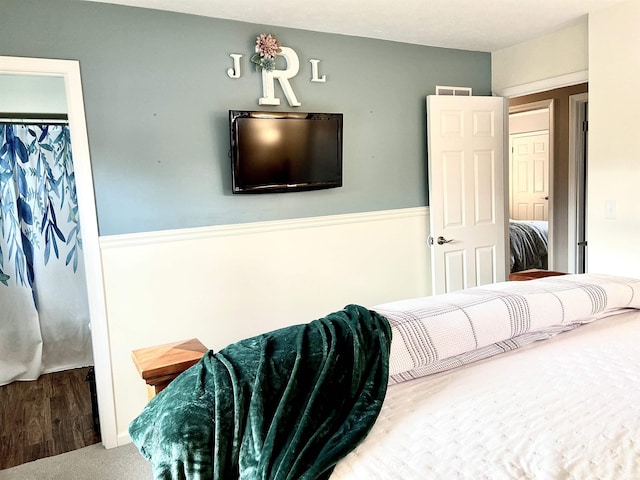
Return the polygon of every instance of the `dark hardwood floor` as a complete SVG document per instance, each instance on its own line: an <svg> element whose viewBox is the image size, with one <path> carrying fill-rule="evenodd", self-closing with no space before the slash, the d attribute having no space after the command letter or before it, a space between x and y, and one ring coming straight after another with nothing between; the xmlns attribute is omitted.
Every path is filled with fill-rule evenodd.
<svg viewBox="0 0 640 480"><path fill-rule="evenodd" d="M23 382L16 382L0 387L0 469L4 469L42 458L81 448L99 442L101 437L94 429L90 384L87 378L89 367L42 375L37 381Z"/></svg>

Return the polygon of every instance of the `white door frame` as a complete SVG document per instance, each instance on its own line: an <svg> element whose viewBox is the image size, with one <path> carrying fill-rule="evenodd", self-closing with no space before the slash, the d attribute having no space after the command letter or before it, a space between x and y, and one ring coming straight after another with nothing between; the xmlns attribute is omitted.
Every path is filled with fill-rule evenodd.
<svg viewBox="0 0 640 480"><path fill-rule="evenodd" d="M90 318L91 333L102 442L107 449L117 446L115 408L112 381L111 356L109 348L107 318L94 191L81 81L79 62L72 60L61 60L0 56L0 74L15 74L60 77L64 78L70 133L73 155L81 230L83 239L83 247Z"/></svg>
<svg viewBox="0 0 640 480"><path fill-rule="evenodd" d="M540 101L514 106L509 107L509 114L518 113L533 110L538 110L548 108L549 112L549 183L548 226L548 269L553 270L555 266L553 251L553 221L554 217L553 213L554 205L554 124L554 99L547 99ZM511 188L511 172L509 172L510 183L509 188Z"/></svg>

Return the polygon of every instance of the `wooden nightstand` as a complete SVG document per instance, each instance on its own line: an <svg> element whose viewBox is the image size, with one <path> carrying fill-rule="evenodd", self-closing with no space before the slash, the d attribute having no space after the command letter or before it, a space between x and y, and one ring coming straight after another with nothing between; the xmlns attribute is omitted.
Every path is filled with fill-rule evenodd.
<svg viewBox="0 0 640 480"><path fill-rule="evenodd" d="M132 359L138 371L147 384L148 399L150 399L165 388L175 377L199 361L208 350L197 338L183 341L139 349L132 351Z"/></svg>
<svg viewBox="0 0 640 480"><path fill-rule="evenodd" d="M516 272L509 274L509 281L520 281L529 280L546 277L553 276L565 275L567 273L554 271L538 269L531 269L527 270Z"/></svg>

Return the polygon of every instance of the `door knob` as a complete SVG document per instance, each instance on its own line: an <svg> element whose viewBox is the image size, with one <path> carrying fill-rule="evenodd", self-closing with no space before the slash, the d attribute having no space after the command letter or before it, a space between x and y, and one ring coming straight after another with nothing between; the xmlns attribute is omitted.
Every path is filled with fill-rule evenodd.
<svg viewBox="0 0 640 480"><path fill-rule="evenodd" d="M436 241L439 244L437 245L442 245L448 243L450 243L454 241L454 239L450 239L448 240L443 237L444 236L439 236Z"/></svg>

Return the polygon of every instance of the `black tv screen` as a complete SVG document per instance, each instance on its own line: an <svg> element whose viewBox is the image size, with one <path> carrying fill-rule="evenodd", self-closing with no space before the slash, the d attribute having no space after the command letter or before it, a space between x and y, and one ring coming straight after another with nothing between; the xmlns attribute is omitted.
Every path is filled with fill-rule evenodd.
<svg viewBox="0 0 640 480"><path fill-rule="evenodd" d="M342 186L342 129L343 115L339 113L270 112L230 110L229 114L231 141L232 175L233 193L258 193L294 191L333 188Z"/></svg>

